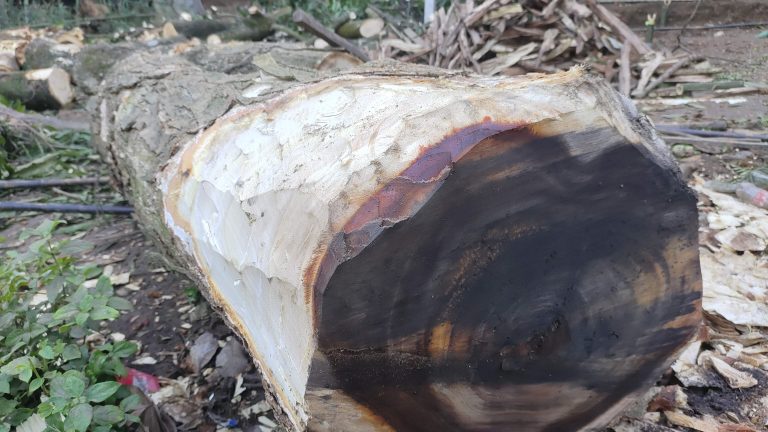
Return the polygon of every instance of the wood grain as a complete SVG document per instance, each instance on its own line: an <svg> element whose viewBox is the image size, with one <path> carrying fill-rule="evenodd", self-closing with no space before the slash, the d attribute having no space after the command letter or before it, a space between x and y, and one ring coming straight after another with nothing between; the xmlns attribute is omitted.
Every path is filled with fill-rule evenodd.
<svg viewBox="0 0 768 432"><path fill-rule="evenodd" d="M354 258L339 265L322 293L318 345L322 356L315 357L309 386L342 392L365 406L389 426L403 431L466 430L500 430L515 424L518 431L575 430L590 423L627 394L642 388L654 379L661 359L670 355L692 337L698 321L699 296L694 197L677 178L671 178L608 127L564 135L540 136L547 126L537 128L538 136L525 128L502 132L477 143L454 165L450 176L414 216L384 231ZM572 157L570 147L601 142L603 150L578 158Z"/></svg>

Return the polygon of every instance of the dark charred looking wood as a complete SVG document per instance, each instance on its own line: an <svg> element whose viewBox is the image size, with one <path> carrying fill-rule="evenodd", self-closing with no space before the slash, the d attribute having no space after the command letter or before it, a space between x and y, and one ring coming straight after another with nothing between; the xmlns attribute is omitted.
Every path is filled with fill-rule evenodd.
<svg viewBox="0 0 768 432"><path fill-rule="evenodd" d="M692 336L695 319L678 326L679 317L695 315L698 309L698 266L695 198L678 179L667 177L659 166L643 158L636 148L618 139L611 128L545 137L526 128L502 132L479 142L457 163L449 178L416 215L384 232L356 257L338 266L322 295L322 311L319 326L319 356L313 365L310 386L344 391L398 431L471 430L554 431L578 430L611 409L623 396L644 388L657 372L657 359L671 355ZM570 157L569 146L611 142L612 149L582 160Z"/></svg>
<svg viewBox="0 0 768 432"><path fill-rule="evenodd" d="M333 431L576 431L605 426L635 394L653 385L672 358L696 333L700 317L701 278L698 262L696 201L647 121L603 82L577 69L559 75L495 79L401 64L368 66L329 78L300 83L244 73L227 75L224 63L207 70L183 58L140 53L118 64L105 79L93 120L95 144L110 161L146 232L198 282L206 295L243 338L264 375L266 393L283 425L292 430Z"/></svg>

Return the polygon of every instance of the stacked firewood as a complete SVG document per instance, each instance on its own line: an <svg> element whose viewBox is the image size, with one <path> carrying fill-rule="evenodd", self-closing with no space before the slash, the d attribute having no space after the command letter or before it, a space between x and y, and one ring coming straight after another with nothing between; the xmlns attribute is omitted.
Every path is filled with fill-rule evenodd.
<svg viewBox="0 0 768 432"><path fill-rule="evenodd" d="M474 1L452 2L448 8L437 11L427 29L421 36L409 37L403 32L391 32L381 42L382 56L407 61L425 63L450 69L464 69L486 74L516 75L531 72L553 72L567 69L577 64L587 64L610 80L626 95L643 96L666 80L676 70L688 65L691 59L687 56L675 56L655 50L610 11L593 0L533 0L522 2L507 0L488 0L478 5ZM673 65L675 69L663 76Z"/></svg>

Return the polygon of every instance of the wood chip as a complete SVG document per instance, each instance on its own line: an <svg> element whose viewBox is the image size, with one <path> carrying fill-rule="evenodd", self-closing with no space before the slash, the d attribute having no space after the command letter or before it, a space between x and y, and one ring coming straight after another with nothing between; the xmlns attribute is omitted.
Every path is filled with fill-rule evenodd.
<svg viewBox="0 0 768 432"><path fill-rule="evenodd" d="M664 414L669 423L678 426L690 428L700 432L719 432L719 423L713 419L709 418L700 419L691 417L678 411L666 411Z"/></svg>

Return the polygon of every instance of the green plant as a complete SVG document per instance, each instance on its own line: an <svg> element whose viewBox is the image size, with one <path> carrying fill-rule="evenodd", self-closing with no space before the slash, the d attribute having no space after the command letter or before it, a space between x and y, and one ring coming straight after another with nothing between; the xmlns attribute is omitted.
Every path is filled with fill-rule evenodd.
<svg viewBox="0 0 768 432"><path fill-rule="evenodd" d="M131 302L114 295L112 285L97 266L78 264L74 257L92 247L86 242L74 239L57 240L53 235L61 221L47 220L36 228L24 230L19 238L29 245L20 251L9 251L0 264L0 431L5 432L36 414L45 420L48 431L70 432L122 430L130 423L138 422L138 418L129 413L139 402L139 398L116 381L114 377L126 375L123 360L136 352L137 346L130 341L89 345L85 339L96 332L104 321L116 319L120 312L131 308ZM85 282L98 277L96 284Z"/></svg>

